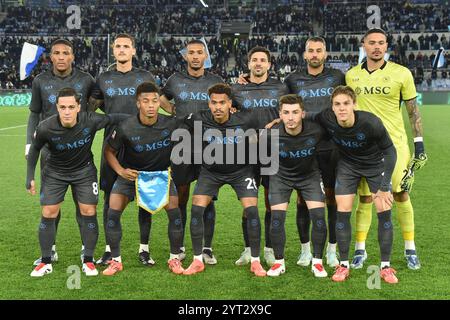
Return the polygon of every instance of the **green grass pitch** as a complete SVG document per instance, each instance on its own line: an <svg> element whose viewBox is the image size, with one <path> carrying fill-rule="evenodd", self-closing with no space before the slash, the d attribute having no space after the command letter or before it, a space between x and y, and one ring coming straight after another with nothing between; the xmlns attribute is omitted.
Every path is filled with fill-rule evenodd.
<svg viewBox="0 0 450 320"><path fill-rule="evenodd" d="M54 265L54 272L41 279L34 279L29 276L34 259L40 255L37 233L40 212L38 196L32 197L26 193L24 184L26 169L24 154L25 135L28 112L27 108L0 108L0 188L1 192L0 211L0 299L231 299L313 299L450 299L450 280L446 271L449 263L450 223L448 204L450 173L448 161L450 157L450 107L445 105L422 107L426 149L429 156L429 163L417 174L412 196L415 213L417 249L422 263L422 269L416 272L407 269L403 256L403 242L394 209L394 221L395 227L392 265L398 271L399 285L389 285L382 282L380 289L369 289L367 283L369 276L366 269L370 265L379 265L379 257L375 216L367 244L369 257L364 269L351 272L351 277L346 283L333 283L329 277L325 279L315 279L308 268L297 267L296 261L299 250L299 240L295 224L295 214L292 200L287 219L286 275L276 278L256 278L249 272L249 266L238 267L233 264L239 256L243 246L241 227L241 207L230 187L223 187L216 203L217 212L215 236L213 245L218 261L217 266L207 266L205 272L191 277L171 275L167 267L168 250L167 219L163 211L154 216L151 238L151 253L157 264L151 268L142 267L137 260L138 240L137 208L134 203L124 212L122 250L124 271L113 277L100 276L91 278L81 275L80 289L69 289L68 282L73 283L67 270L71 265L80 266L80 238L74 215L74 206L69 193L62 207L62 218L57 237L57 247L60 261ZM94 152L97 165L100 157L101 134L99 132L94 145ZM104 234L102 226L96 256L101 255L104 247ZM188 235L186 241L188 257L184 264L186 268L192 257L190 240ZM260 216L264 213L263 200L260 196ZM98 207L98 212L102 213L102 202Z"/></svg>

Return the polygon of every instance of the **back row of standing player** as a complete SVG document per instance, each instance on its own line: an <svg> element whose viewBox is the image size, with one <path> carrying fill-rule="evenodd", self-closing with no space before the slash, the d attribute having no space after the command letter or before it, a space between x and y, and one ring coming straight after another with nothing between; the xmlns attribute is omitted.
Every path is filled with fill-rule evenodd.
<svg viewBox="0 0 450 320"><path fill-rule="evenodd" d="M31 140L31 136L38 122L54 113L56 92L63 87L74 87L81 95L82 110L94 110L99 107L106 113L123 113L136 114L135 91L139 83L155 80L149 72L133 67L132 59L136 51L133 38L125 34L117 36L113 44L113 52L116 59L115 68L100 75L95 83L91 76L72 67L74 56L73 49L68 41L57 41L52 45L51 54L53 69L37 77L33 83L33 92L27 138L27 145ZM330 94L335 87L345 83L345 77L340 71L324 67L326 53L324 40L314 36L307 41L304 56L308 68L296 71L288 76L283 83L268 76L270 65L270 53L263 48L254 49L249 54L248 64L250 72L246 84L233 84L233 100L235 107L244 109L259 108L271 108L276 118L278 112L278 98L287 93L295 93L303 98L305 110L317 112L330 106ZM163 90L162 105L165 110L180 117L209 108L207 88L214 84L223 82L221 78L206 71L203 66L207 57L204 45L199 40L188 44L185 59L187 63L187 72L176 72L168 81ZM335 227L337 210L334 194L335 179L334 175L335 161L332 144L323 142L318 149L318 161L324 183L328 213L329 241L326 256L329 266L337 266ZM389 67L403 68L390 62L384 62L382 57L388 46L383 32L372 32L364 37L364 44L368 57L367 62L354 68L388 81L389 77L377 74L388 71ZM199 168L193 165L173 166L173 176L177 188L184 230L186 222L186 205L188 200L190 183L198 178ZM398 105L400 92L407 103L407 109L412 118L414 137L422 137L420 118L415 100L415 86L408 78L409 72L406 68L406 79L395 92L381 93ZM353 267L360 268L366 257L364 244L370 222L371 209L365 197L357 210L357 239L355 257L352 262ZM297 224L302 245L302 251L298 261L299 265L308 266L312 259L309 241L309 215L305 203L299 194L297 209ZM414 248L412 208L398 211L405 241L405 253L410 269L421 267ZM214 265L217 261L211 247L215 218L215 210L213 200L204 212L204 238L202 255L205 263ZM145 265L152 265L155 261L150 257L148 245L151 222L151 216L140 208L139 215L140 234L139 259ZM104 193L104 228L106 224L111 189L117 176L103 158L99 184ZM267 263L271 266L276 262L269 234L271 216L266 181L262 178L266 199L265 232L265 246L264 253ZM354 75L353 68L347 77L347 82L366 81L352 86L360 88L359 97L364 96L370 100L375 93L369 89L375 87L370 80ZM240 265L249 263L251 258L246 215L244 210L242 222L245 244L245 250L235 264ZM410 206L407 193L399 190L394 180L394 195L399 209ZM98 264L106 264L112 259L108 244ZM111 132L111 126L105 132L105 139ZM359 107L371 109L359 101ZM57 259L55 247L52 259ZM77 208L77 222L80 216Z"/></svg>

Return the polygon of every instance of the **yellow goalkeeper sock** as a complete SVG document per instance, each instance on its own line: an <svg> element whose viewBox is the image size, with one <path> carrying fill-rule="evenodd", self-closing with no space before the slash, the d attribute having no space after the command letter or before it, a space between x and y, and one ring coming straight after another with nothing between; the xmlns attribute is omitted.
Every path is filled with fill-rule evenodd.
<svg viewBox="0 0 450 320"><path fill-rule="evenodd" d="M372 203L363 203L359 202L356 211L356 242L365 242L369 231L372 219Z"/></svg>
<svg viewBox="0 0 450 320"><path fill-rule="evenodd" d="M396 202L398 219L402 231L403 239L406 241L414 241L414 211L410 199L406 201L402 202Z"/></svg>

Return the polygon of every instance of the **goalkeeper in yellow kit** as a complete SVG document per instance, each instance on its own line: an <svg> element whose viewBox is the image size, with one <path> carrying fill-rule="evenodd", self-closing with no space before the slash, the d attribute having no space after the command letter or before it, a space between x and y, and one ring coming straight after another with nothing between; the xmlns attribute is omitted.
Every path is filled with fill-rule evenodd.
<svg viewBox="0 0 450 320"><path fill-rule="evenodd" d="M386 33L381 29L371 29L363 36L363 44L367 57L367 61L352 68L346 73L346 82L358 95L358 109L371 112L380 117L389 134L397 151L397 160L392 179L392 188L396 204L398 217L405 243L405 254L408 268L415 270L420 269L420 262L416 252L414 240L414 212L409 196L414 178L414 172L421 168L427 160L423 140L422 122L416 98L416 91L412 74L408 69L395 63L383 60L388 46ZM360 197L356 217L356 239L355 254L351 266L356 269L362 268L367 256L365 249L365 241L370 227L372 216L372 201L367 184L363 180L358 189ZM411 157L402 115L401 104L404 100L413 132L415 149L414 158Z"/></svg>

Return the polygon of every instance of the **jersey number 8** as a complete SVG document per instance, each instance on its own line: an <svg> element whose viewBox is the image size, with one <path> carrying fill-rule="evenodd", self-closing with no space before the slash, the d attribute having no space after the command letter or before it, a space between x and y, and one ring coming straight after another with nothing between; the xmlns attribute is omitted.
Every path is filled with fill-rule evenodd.
<svg viewBox="0 0 450 320"><path fill-rule="evenodd" d="M98 191L98 186L97 182L93 182L92 184L93 194L97 196L99 192Z"/></svg>

